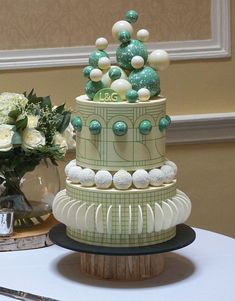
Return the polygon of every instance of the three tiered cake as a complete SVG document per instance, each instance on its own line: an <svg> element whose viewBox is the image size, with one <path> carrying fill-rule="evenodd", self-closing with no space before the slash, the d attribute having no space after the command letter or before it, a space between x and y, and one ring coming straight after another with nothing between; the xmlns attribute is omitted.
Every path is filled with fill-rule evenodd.
<svg viewBox="0 0 235 301"><path fill-rule="evenodd" d="M100 246L127 247L153 245L172 239L176 234L176 225L185 222L191 211L191 203L188 197L178 189L176 181L177 169L176 165L165 157L165 135L166 129L170 123L170 118L166 113L166 98L160 96L160 82L158 72L164 70L169 64L169 55L163 50L155 50L149 55L144 44L148 39L149 33L146 29L142 29L137 32L137 39L132 39L133 33L132 23L137 22L138 14L132 10L126 13L125 20L118 21L113 26L112 31L113 37L121 42L116 52L117 66L111 66L111 61L106 51L109 42L104 38L97 38L96 43L96 50L89 56L89 66L84 68L84 75L89 79L86 85L86 94L76 98L76 113L71 121L77 133L76 141L76 159L68 163L65 170L67 176L66 188L58 193L53 204L53 213L55 218L66 225L66 233L71 239L87 244Z"/></svg>

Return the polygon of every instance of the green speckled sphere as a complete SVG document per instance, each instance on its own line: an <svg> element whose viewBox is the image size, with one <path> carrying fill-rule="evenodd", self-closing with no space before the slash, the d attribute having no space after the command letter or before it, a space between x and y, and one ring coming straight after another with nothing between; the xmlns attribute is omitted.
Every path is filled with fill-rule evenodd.
<svg viewBox="0 0 235 301"><path fill-rule="evenodd" d="M122 74L120 69L118 68L113 67L112 69L111 67L108 74L111 80L113 81L120 78Z"/></svg>
<svg viewBox="0 0 235 301"><path fill-rule="evenodd" d="M132 89L130 91L129 89L126 93L126 100L131 103L135 103L137 101L138 97L138 92Z"/></svg>
<svg viewBox="0 0 235 301"><path fill-rule="evenodd" d="M162 133L169 125L169 121L164 117L160 119L159 125L159 129Z"/></svg>
<svg viewBox="0 0 235 301"><path fill-rule="evenodd" d="M128 127L126 123L122 121L117 121L119 122L115 122L113 126L113 130L114 134L118 136L122 136L126 134L128 129Z"/></svg>
<svg viewBox="0 0 235 301"><path fill-rule="evenodd" d="M85 91L88 97L92 100L93 100L94 96L97 92L103 88L104 88L104 84L101 81L97 82L88 81L85 87Z"/></svg>
<svg viewBox="0 0 235 301"><path fill-rule="evenodd" d="M123 43L126 43L130 41L131 37L130 33L128 31L124 30L122 31L120 31L118 35L119 41Z"/></svg>
<svg viewBox="0 0 235 301"><path fill-rule="evenodd" d="M129 22L130 23L135 23L138 19L138 13L134 10L130 10L126 12L125 16L125 20Z"/></svg>
<svg viewBox="0 0 235 301"><path fill-rule="evenodd" d="M144 44L141 42L137 40L130 40L130 42L126 43L122 43L118 48L116 52L116 57L117 61L120 66L121 67L128 70L132 70L134 69L131 64L131 61L134 56L141 56L144 60L145 64L146 62L148 57L148 53L146 48Z"/></svg>
<svg viewBox="0 0 235 301"><path fill-rule="evenodd" d="M150 133L152 129L152 126L151 121L147 120L143 120L139 125L139 130L141 134L146 135Z"/></svg>
<svg viewBox="0 0 235 301"><path fill-rule="evenodd" d="M71 118L71 123L75 131L80 132L82 129L82 121L80 117L75 116Z"/></svg>
<svg viewBox="0 0 235 301"><path fill-rule="evenodd" d="M150 92L150 96L155 96L160 94L160 79L157 72L152 68L150 67L144 67L144 68L137 70L133 70L130 74L128 79L131 84L132 84L132 88L137 91L142 88L147 88Z"/></svg>
<svg viewBox="0 0 235 301"><path fill-rule="evenodd" d="M92 120L89 125L89 129L91 134L96 135L100 134L102 127L99 121L97 120Z"/></svg>
<svg viewBox="0 0 235 301"><path fill-rule="evenodd" d="M83 69L83 73L84 77L89 78L90 76L90 72L95 68L91 66L87 66Z"/></svg>
<svg viewBox="0 0 235 301"><path fill-rule="evenodd" d="M89 57L89 65L90 65L95 68L98 68L98 62L100 58L105 57L109 58L109 56L105 51L99 50L95 50L97 51L92 52Z"/></svg>

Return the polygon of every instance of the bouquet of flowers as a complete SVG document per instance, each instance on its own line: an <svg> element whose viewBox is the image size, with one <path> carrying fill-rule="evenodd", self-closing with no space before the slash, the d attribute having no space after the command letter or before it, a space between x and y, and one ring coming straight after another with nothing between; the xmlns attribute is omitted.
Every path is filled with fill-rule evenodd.
<svg viewBox="0 0 235 301"><path fill-rule="evenodd" d="M0 180L0 207L10 207L22 210L27 209L30 205L21 190L21 182L25 173L31 171L44 159L50 159L52 163L56 165L58 160L63 159L68 148L67 138L72 139L72 133L68 134L70 127L70 119L71 115L70 111L65 110L65 104L55 107L53 107L49 96L43 97L38 97L33 90L29 94L5 93L0 94Z"/></svg>

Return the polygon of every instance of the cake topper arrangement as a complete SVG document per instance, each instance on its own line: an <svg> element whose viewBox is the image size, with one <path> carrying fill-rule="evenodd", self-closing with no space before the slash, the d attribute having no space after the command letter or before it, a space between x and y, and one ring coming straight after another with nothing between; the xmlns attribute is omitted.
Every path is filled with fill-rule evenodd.
<svg viewBox="0 0 235 301"><path fill-rule="evenodd" d="M133 38L133 28L132 24L138 20L138 15L136 11L130 10L125 15L125 20L117 21L112 28L112 34L115 40L121 42L116 51L116 57L117 65L111 65L111 61L107 52L108 42L106 38L102 37L98 38L95 43L96 50L91 53L89 57L89 65L83 69L83 74L88 80L85 89L87 95L90 100L102 102L109 102L126 101L130 103L147 101L151 98L160 95L160 80L158 71L163 71L168 67L170 62L168 53L164 50L159 49L154 51L149 55L146 47L144 43L149 40L149 32L145 29L137 30L136 39Z"/></svg>

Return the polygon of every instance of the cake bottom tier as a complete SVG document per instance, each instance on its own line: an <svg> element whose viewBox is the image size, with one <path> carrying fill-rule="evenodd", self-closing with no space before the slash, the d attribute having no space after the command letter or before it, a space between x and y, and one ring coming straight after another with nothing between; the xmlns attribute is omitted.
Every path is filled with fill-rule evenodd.
<svg viewBox="0 0 235 301"><path fill-rule="evenodd" d="M133 189L125 191L118 191L114 189L104 190L98 189L94 187L90 188L83 187L78 184L73 184L67 180L66 188L58 193L55 198L53 204L53 213L56 219L65 224L67 228L67 235L72 239L79 242L92 245L103 246L125 247L130 246L143 246L161 243L171 239L176 235L176 225L185 222L191 211L191 203L188 197L181 191L176 188L176 181L169 184L165 184L160 187L153 187L145 189Z"/></svg>
<svg viewBox="0 0 235 301"><path fill-rule="evenodd" d="M164 242L173 238L176 234L176 226L169 229L157 232L148 233L142 234L116 234L100 233L85 231L85 232L80 230L68 227L66 229L66 234L72 239L82 243L99 246L120 247L137 247L142 246L151 245Z"/></svg>

